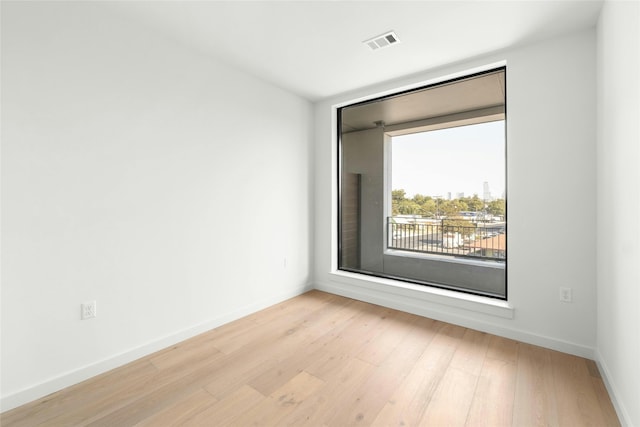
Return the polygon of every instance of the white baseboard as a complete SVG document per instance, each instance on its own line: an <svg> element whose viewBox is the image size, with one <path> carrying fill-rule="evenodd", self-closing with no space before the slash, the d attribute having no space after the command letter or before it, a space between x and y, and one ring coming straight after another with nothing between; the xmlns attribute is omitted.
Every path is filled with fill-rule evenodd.
<svg viewBox="0 0 640 427"><path fill-rule="evenodd" d="M523 342L587 358L594 359L594 348L571 342L512 328L501 326L489 320L493 317L505 317L503 316L493 316L485 312L474 311L464 300L458 307L455 301L449 301L445 303L428 295L416 300L415 294L399 288L394 290L388 288L383 291L377 286L362 287L338 282L324 282L315 284L316 289L366 302L407 312L449 323Z"/></svg>
<svg viewBox="0 0 640 427"><path fill-rule="evenodd" d="M595 349L595 360L610 398L620 422L623 427L632 427L631 418L623 402L619 397L619 394L616 386L612 379L613 378L609 369L598 349Z"/></svg>
<svg viewBox="0 0 640 427"><path fill-rule="evenodd" d="M95 376L212 329L303 293L313 288L323 291L415 314L544 347L592 359L596 356L595 349L588 347L548 337L503 327L476 319L464 314L465 309L457 310L436 304L425 304L421 300L419 305L410 298L403 297L401 292L391 299L388 293L381 293L352 286L334 283L319 283L314 286L308 285L274 296L229 312L202 323L141 345L137 347L58 376L6 396L0 398L0 409L4 412ZM616 398L615 387L609 380L610 375L599 354L596 360L600 368L608 390L620 418L628 420L628 414Z"/></svg>
<svg viewBox="0 0 640 427"><path fill-rule="evenodd" d="M4 412L40 398L108 371L175 344L222 325L306 292L314 288L308 284L307 285L261 300L221 315L202 323L149 342L110 357L65 373L14 393L4 396L0 399L0 411Z"/></svg>

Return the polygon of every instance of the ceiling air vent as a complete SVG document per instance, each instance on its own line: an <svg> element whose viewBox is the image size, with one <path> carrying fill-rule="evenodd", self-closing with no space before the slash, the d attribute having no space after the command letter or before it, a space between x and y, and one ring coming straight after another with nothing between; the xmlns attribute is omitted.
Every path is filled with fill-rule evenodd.
<svg viewBox="0 0 640 427"><path fill-rule="evenodd" d="M393 30L383 34L375 37L371 39L364 41L363 44L367 45L371 50L375 50L393 45L399 43L399 39Z"/></svg>

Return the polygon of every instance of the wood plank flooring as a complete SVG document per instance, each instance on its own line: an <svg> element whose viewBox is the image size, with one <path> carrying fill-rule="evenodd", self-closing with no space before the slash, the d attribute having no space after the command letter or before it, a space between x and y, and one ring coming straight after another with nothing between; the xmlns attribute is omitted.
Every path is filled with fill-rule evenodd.
<svg viewBox="0 0 640 427"><path fill-rule="evenodd" d="M317 291L312 291L178 344L124 366L0 415L1 426L247 426L252 425L337 426L618 426L619 422L594 362L573 356L421 317Z"/></svg>

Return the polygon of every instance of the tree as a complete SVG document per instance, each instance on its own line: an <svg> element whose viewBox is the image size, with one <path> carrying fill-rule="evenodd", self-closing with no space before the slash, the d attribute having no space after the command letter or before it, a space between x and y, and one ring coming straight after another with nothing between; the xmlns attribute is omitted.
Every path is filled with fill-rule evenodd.
<svg viewBox="0 0 640 427"><path fill-rule="evenodd" d="M445 219L442 221L443 229L443 233L452 232L456 232L462 235L467 237L472 235L476 233L476 225L468 220L456 219Z"/></svg>
<svg viewBox="0 0 640 427"><path fill-rule="evenodd" d="M403 200L405 200L406 193L405 190L401 189L396 189L398 190L392 190L392 201L399 202Z"/></svg>
<svg viewBox="0 0 640 427"><path fill-rule="evenodd" d="M497 199L488 203L487 210L488 213L494 216L504 216L506 212L506 201L503 199Z"/></svg>
<svg viewBox="0 0 640 427"><path fill-rule="evenodd" d="M456 204L457 200L441 200L439 203L439 210L441 214L441 215L450 216L455 216L460 210L457 203Z"/></svg>
<svg viewBox="0 0 640 427"><path fill-rule="evenodd" d="M430 198L427 199L429 200L425 200L421 205L421 212L423 216L432 217L435 215L436 211L436 201Z"/></svg>
<svg viewBox="0 0 640 427"><path fill-rule="evenodd" d="M464 200L468 206L468 210L476 212L481 211L484 209L484 201L479 198L477 194L474 194L472 198L467 198Z"/></svg>
<svg viewBox="0 0 640 427"><path fill-rule="evenodd" d="M419 204L419 205L423 205L433 199L429 196L425 196L421 194L417 194L413 196L413 201Z"/></svg>
<svg viewBox="0 0 640 427"><path fill-rule="evenodd" d="M458 210L458 212L464 211L468 211L469 209L469 208L465 200L463 199L456 199L454 202L456 203Z"/></svg>
<svg viewBox="0 0 640 427"><path fill-rule="evenodd" d="M459 216L460 212L465 211L482 212L485 208L485 203L475 194L471 197L464 197L452 200L436 199L420 194L415 194L412 199L407 199L405 189L396 189L392 191L392 215L421 215L427 217L432 217L436 215L451 217ZM494 216L504 216L505 212L505 202L502 198L489 203L487 206L487 212Z"/></svg>
<svg viewBox="0 0 640 427"><path fill-rule="evenodd" d="M421 214L421 206L416 203L412 200L404 199L398 203L398 210L399 214L408 215L417 215Z"/></svg>

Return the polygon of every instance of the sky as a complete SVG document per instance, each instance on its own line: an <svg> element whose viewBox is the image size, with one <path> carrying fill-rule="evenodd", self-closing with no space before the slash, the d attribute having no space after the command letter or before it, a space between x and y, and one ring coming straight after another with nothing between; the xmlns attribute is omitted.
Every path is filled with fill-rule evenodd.
<svg viewBox="0 0 640 427"><path fill-rule="evenodd" d="M463 192L465 197L476 195L483 198L483 183L488 181L492 197L502 197L505 189L505 139L504 120L486 123L393 137L392 142L392 189L405 189L408 199L418 193L427 196L441 196L446 198L448 192L452 192L452 198Z"/></svg>

